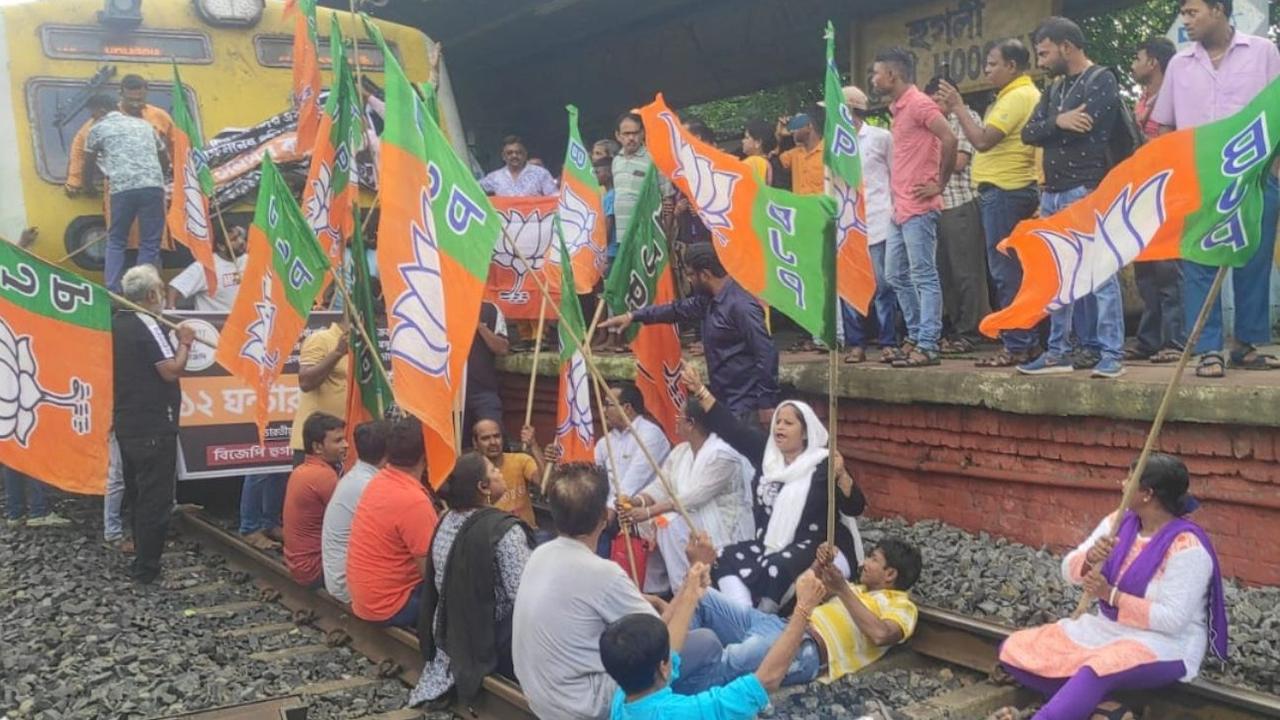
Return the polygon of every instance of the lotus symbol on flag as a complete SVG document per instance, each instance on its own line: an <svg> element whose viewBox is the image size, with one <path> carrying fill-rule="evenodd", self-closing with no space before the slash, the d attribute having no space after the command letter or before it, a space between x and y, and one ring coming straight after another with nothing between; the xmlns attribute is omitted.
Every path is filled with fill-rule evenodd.
<svg viewBox="0 0 1280 720"><path fill-rule="evenodd" d="M1095 213L1092 233L1071 229L1065 234L1047 230L1038 230L1033 233L1044 241L1052 254L1058 274L1059 290L1048 308L1052 313L1093 292L1098 285L1115 275L1123 267L1143 252L1165 221L1164 193L1173 171L1165 171L1146 181L1134 191L1133 185L1126 186L1103 214Z"/></svg>
<svg viewBox="0 0 1280 720"><path fill-rule="evenodd" d="M424 187L420 194L420 219L410 223L411 239L415 262L400 264L398 270L405 283L405 290L396 300L391 312L394 321L390 339L391 353L429 375L442 376L448 381L448 362L451 349L444 320L445 299L439 247L433 224L428 192Z"/></svg>
<svg viewBox="0 0 1280 720"><path fill-rule="evenodd" d="M4 320L0 318L0 441L15 439L20 447L26 448L39 420L37 411L42 403L72 410L72 427L77 434L84 435L91 431L91 416L89 402L93 388L77 377L70 378L71 391L64 395L53 393L39 385L39 369L32 350L32 337L26 336L18 337Z"/></svg>
<svg viewBox="0 0 1280 720"><path fill-rule="evenodd" d="M850 235L851 231L866 235L868 230L865 218L865 208L859 201L859 194L856 189L850 186L838 177L830 177L831 185L838 203L837 226L839 230L837 240L837 247L842 248Z"/></svg>
<svg viewBox="0 0 1280 720"><path fill-rule="evenodd" d="M530 293L524 289L527 274L543 267L554 236L554 213L544 214L536 208L525 215L519 210L514 208L503 212L506 231L499 240L492 258L492 264L511 270L515 277L510 288L499 292L499 299L515 304L527 304L530 299Z"/></svg>
<svg viewBox="0 0 1280 720"><path fill-rule="evenodd" d="M266 376L274 372L278 364L279 358L279 351L268 351L268 345L273 332L277 308L270 298L273 282L273 273L269 271L264 274L262 285L262 299L254 305L258 318L246 328L247 338L239 353L258 366L260 375Z"/></svg>
<svg viewBox="0 0 1280 720"><path fill-rule="evenodd" d="M597 213L581 196L576 193L571 185L564 184L558 208L566 248L570 256L574 256L585 246L598 254L598 249L592 244L591 235L597 221Z"/></svg>
<svg viewBox="0 0 1280 720"><path fill-rule="evenodd" d="M590 446L592 438L590 400L585 363L580 353L575 352L569 362L568 378L570 386L566 396L568 411L565 423L557 427L557 438L564 438L571 432L576 434L584 445Z"/></svg>
<svg viewBox="0 0 1280 720"><path fill-rule="evenodd" d="M307 203L305 210L306 217L320 244L331 258L337 257L342 238L337 228L332 227L330 222L332 197L330 191L332 180L332 169L328 162L321 164L312 188L313 192Z"/></svg>
<svg viewBox="0 0 1280 720"><path fill-rule="evenodd" d="M202 158L197 162L196 157L199 153L193 150L184 168L183 196L186 213L186 231L191 237L203 242L209 241L210 235L210 225L203 193L200 183L199 172L204 163Z"/></svg>
<svg viewBox="0 0 1280 720"><path fill-rule="evenodd" d="M743 178L739 174L715 169L711 159L699 154L691 144L684 141L678 120L669 112L663 112L658 116L667 126L677 164L673 179L685 178L688 184L691 198L700 218L710 231L716 234L722 245L728 244L720 237L722 231L733 228L728 215L732 208L734 186Z"/></svg>

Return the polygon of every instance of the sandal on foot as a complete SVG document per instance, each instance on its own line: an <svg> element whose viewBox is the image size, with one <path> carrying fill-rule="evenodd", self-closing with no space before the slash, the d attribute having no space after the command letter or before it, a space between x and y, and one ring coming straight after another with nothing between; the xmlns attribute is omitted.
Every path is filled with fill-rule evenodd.
<svg viewBox="0 0 1280 720"><path fill-rule="evenodd" d="M861 348L851 348L846 354L843 359L843 363L853 365L865 363L867 359L865 349Z"/></svg>
<svg viewBox="0 0 1280 720"><path fill-rule="evenodd" d="M1165 348L1150 356L1149 362L1153 364L1169 364L1176 363L1181 359L1182 351L1174 348Z"/></svg>
<svg viewBox="0 0 1280 720"><path fill-rule="evenodd" d="M1230 353L1231 366L1247 370L1262 371L1267 371L1280 369L1280 359L1273 355L1262 353L1255 346L1246 344L1241 348Z"/></svg>
<svg viewBox="0 0 1280 720"><path fill-rule="evenodd" d="M941 359L937 352L919 350L913 348L909 354L904 358L899 360L895 360L891 365L895 368L917 368L935 366L941 365Z"/></svg>
<svg viewBox="0 0 1280 720"><path fill-rule="evenodd" d="M940 342L939 346L939 350L942 355L961 355L971 353L975 351L975 346L967 339L962 337L958 337L954 339L945 339Z"/></svg>
<svg viewBox="0 0 1280 720"><path fill-rule="evenodd" d="M897 361L904 360L915 348L911 342L908 342L899 347L886 347L882 349L881 354L880 362L884 364L892 364Z"/></svg>
<svg viewBox="0 0 1280 720"><path fill-rule="evenodd" d="M1226 373L1226 367L1223 357L1217 353L1206 353L1201 358L1195 372L1196 377L1211 379L1220 379L1225 377Z"/></svg>
<svg viewBox="0 0 1280 720"><path fill-rule="evenodd" d="M1136 716L1131 709L1123 705L1116 703L1116 706L1111 708L1104 708L1100 706L1094 709L1091 714L1091 718L1101 718L1101 720L1136 720Z"/></svg>
<svg viewBox="0 0 1280 720"><path fill-rule="evenodd" d="M1146 360L1150 358L1155 354L1136 347L1129 347L1124 349L1123 354L1123 359L1130 362L1137 361Z"/></svg>
<svg viewBox="0 0 1280 720"><path fill-rule="evenodd" d="M995 356L978 360L974 363L975 367L984 368L1004 368L1015 367L1029 362L1034 359L1033 355L1029 352L1017 353L1011 353L1006 350L1000 350Z"/></svg>

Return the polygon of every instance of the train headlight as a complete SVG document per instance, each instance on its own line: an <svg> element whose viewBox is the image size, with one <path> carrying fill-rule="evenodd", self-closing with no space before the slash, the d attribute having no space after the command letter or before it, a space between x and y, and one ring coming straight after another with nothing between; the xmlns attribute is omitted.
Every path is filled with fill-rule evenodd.
<svg viewBox="0 0 1280 720"><path fill-rule="evenodd" d="M264 6L264 0L194 0L197 11L203 20L213 25L236 26L253 26L260 20Z"/></svg>

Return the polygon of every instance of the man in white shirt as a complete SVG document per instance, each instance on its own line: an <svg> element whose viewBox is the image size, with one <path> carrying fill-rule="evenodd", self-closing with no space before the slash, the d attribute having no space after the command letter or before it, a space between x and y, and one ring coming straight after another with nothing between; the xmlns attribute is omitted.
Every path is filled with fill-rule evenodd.
<svg viewBox="0 0 1280 720"><path fill-rule="evenodd" d="M610 501L614 501L612 480L616 479L623 495L630 497L636 495L655 479L655 471L640 446L647 448L654 462L661 464L670 450L670 442L661 427L647 417L643 396L633 382L621 382L613 384L605 401L605 421L609 438L597 442L595 448L595 463L604 468L611 481Z"/></svg>
<svg viewBox="0 0 1280 720"><path fill-rule="evenodd" d="M215 292L210 294L205 266L197 262L193 262L171 281L168 288L168 304L170 308L176 307L180 300L193 300L195 310L203 312L230 312L234 303L248 259L245 251L246 241L244 228L237 226L228 228L229 238L217 227L214 232L214 259L217 287Z"/></svg>
<svg viewBox="0 0 1280 720"><path fill-rule="evenodd" d="M872 307L878 329L878 341L881 348L894 348L898 346L896 320L896 298L884 275L885 263L885 242L889 234L893 211L890 187L890 162L893 144L891 132L865 122L870 110L866 93L856 86L848 86L843 89L846 102L857 130L863 174L865 211L867 224L868 244L876 279L876 290ZM848 351L845 357L845 363L858 364L866 361L866 349L871 339L867 327L868 318L862 316L850 307L842 303L844 335Z"/></svg>
<svg viewBox="0 0 1280 720"><path fill-rule="evenodd" d="M342 602L351 603L346 572L348 542L356 507L371 479L386 463L387 438L390 425L385 419L364 423L356 427L353 436L358 459L348 472L340 479L323 515L321 548L325 589Z"/></svg>

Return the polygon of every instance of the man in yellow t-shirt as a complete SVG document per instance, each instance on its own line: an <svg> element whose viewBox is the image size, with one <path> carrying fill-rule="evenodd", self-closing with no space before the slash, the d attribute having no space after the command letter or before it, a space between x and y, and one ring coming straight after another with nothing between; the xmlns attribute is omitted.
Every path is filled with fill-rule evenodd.
<svg viewBox="0 0 1280 720"><path fill-rule="evenodd" d="M809 619L808 633L782 685L806 684L818 680L829 682L862 670L882 657L890 648L911 638L917 624L917 609L908 592L920 576L922 561L919 549L901 540L888 537L867 555L859 574L860 585L849 583L833 546L822 544L812 569L834 597L813 611ZM692 695L755 671L787 626L785 619L740 605L712 588L702 597L690 627L711 629L724 646L717 663L681 684L678 691ZM689 561L701 562L716 555L705 535L690 545Z"/></svg>
<svg viewBox="0 0 1280 720"><path fill-rule="evenodd" d="M504 451L504 438L501 426L495 420L483 419L475 423L473 430L473 443L475 448L501 470L506 490L494 507L517 516L531 527L537 528L529 488L539 486L543 470L542 452L537 446L532 426L524 426L521 435L522 445L528 452L509 453Z"/></svg>
<svg viewBox="0 0 1280 720"><path fill-rule="evenodd" d="M978 152L972 161L972 179L979 192L979 202L986 239L988 267L997 289L998 310L1009 306L1021 286L1022 272L1019 260L994 249L1000 242L1010 235L1017 223L1034 215L1039 205L1036 149L1022 142L1022 131L1039 103L1041 95L1029 76L1031 53L1019 39L1006 39L991 49L986 60L985 72L987 80L999 91L981 124L971 117L958 90L944 81L938 99L959 121L965 136ZM1032 331L1019 330L1002 332L1003 352L978 362L979 367L1012 367L1035 358L1040 352L1036 335Z"/></svg>
<svg viewBox="0 0 1280 720"><path fill-rule="evenodd" d="M327 329L314 332L303 341L299 354L298 386L301 391L292 427L290 445L294 453L294 466L299 465L305 456L302 431L307 418L313 413L318 411L327 413L341 419L345 419L346 411L348 372L348 325L344 321L332 323Z"/></svg>

